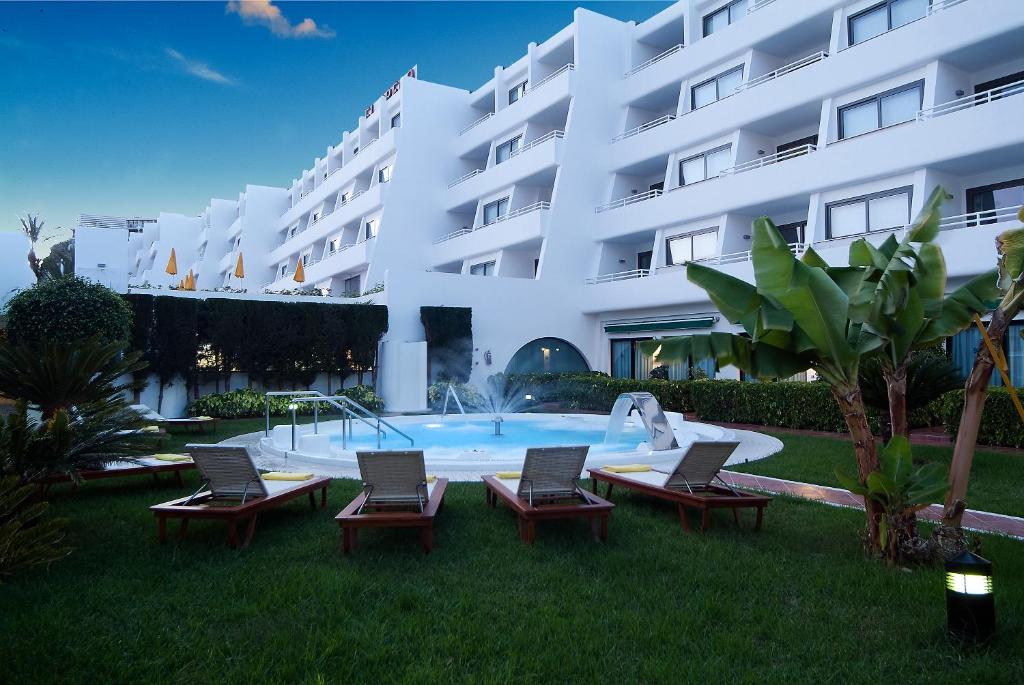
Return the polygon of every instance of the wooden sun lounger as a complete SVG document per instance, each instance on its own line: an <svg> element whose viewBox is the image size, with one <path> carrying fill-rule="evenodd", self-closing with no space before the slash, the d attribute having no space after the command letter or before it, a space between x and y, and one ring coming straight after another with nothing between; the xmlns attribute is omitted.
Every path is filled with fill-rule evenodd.
<svg viewBox="0 0 1024 685"><path fill-rule="evenodd" d="M439 478L430 485L429 498L422 511L408 510L402 511L388 510L384 507L367 506L371 511L361 511L367 498L367 492L363 491L335 517L341 529L343 554L347 555L356 549L358 532L361 528L383 528L406 527L419 528L421 544L425 553L430 553L433 545L433 524L436 515L443 510L443 500L448 482L447 478Z"/></svg>
<svg viewBox="0 0 1024 685"><path fill-rule="evenodd" d="M684 488L669 488L654 482L643 482L659 480L663 482L670 473L656 470L638 473L612 473L599 468L592 468L588 470L591 479L592 489L596 494L598 481L606 483L607 487L604 495L606 499L610 498L613 486L617 486L671 502L676 504L681 524L684 530L691 531L686 509L693 508L702 511L701 531L706 531L710 525L710 512L714 509L731 509L738 526L740 522L738 510L744 508L756 508L755 531L762 527L764 509L771 501L770 497L732 490L725 487L714 485L707 485L696 488L691 492Z"/></svg>
<svg viewBox="0 0 1024 685"><path fill-rule="evenodd" d="M224 521L227 525L227 542L231 547L244 549L252 541L259 512L276 507L307 494L311 508L316 511L315 491L321 490L320 507L326 507L328 486L331 480L327 477L314 477L305 481L263 481L269 495L248 499L243 503L215 499L209 491L159 504L150 507L158 521L160 543L165 543L167 536L167 519L180 519L179 540L184 538L190 521L196 519ZM240 541L237 527L240 522L246 525L244 535Z"/></svg>
<svg viewBox="0 0 1024 685"><path fill-rule="evenodd" d="M615 505L595 494L580 490L578 494L582 501L575 502L557 501L550 503L540 503L532 505L518 496L516 491L495 476L481 476L485 486L486 500L489 506L495 508L499 497L517 514L520 539L531 545L535 538L535 525L537 521L560 519L585 518L589 520L595 538L605 542L608 537L608 519ZM519 481L509 481L514 485Z"/></svg>
<svg viewBox="0 0 1024 685"><path fill-rule="evenodd" d="M183 486L182 472L194 469L195 465L193 461L179 462L172 462L143 457L139 459L139 463L124 462L129 465L108 468L77 471L77 477L83 481L143 475L151 474L155 481L160 481L160 474L172 474L177 485ZM39 484L46 489L55 484L74 482L70 474L62 473L48 476L40 480Z"/></svg>

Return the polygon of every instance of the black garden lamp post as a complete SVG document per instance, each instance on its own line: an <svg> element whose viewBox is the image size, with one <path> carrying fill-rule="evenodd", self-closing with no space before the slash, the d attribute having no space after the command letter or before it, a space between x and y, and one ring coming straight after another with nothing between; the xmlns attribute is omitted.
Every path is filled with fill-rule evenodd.
<svg viewBox="0 0 1024 685"><path fill-rule="evenodd" d="M982 642L990 638L994 633L995 623L992 578L992 564L987 560L968 551L962 553L945 561L946 583L947 629L951 637L966 642Z"/></svg>

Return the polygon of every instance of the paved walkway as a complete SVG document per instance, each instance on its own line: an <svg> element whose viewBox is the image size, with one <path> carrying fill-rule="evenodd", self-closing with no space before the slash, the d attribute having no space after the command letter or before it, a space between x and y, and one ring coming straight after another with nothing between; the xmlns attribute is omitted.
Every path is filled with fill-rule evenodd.
<svg viewBox="0 0 1024 685"><path fill-rule="evenodd" d="M734 486L776 494L788 495L835 506L863 509L863 499L843 489L729 471L722 471L723 480ZM985 533L994 533L1024 539L1024 518L968 509L964 514L962 524L964 528ZM935 522L941 521L943 506L934 504L918 513L920 519Z"/></svg>

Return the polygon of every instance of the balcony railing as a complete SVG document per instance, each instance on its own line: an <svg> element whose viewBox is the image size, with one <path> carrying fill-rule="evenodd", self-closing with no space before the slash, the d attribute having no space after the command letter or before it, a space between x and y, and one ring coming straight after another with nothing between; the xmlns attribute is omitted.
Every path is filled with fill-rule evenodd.
<svg viewBox="0 0 1024 685"><path fill-rule="evenodd" d="M932 0L931 4L928 9L928 14L931 15L944 10L960 4L967 0Z"/></svg>
<svg viewBox="0 0 1024 685"><path fill-rule="evenodd" d="M950 230L987 225L1009 221L1017 221L1019 213L1024 209L1024 205L1015 205L1001 208L947 217L940 219L939 224L940 230Z"/></svg>
<svg viewBox="0 0 1024 685"><path fill-rule="evenodd" d="M808 144L770 155L765 156L731 167L723 169L718 173L721 176L740 173L771 165L794 158L803 156L818 149L814 144Z"/></svg>
<svg viewBox="0 0 1024 685"><path fill-rule="evenodd" d="M454 180L447 185L447 188L450 189L456 186L485 171L484 169L478 168Z"/></svg>
<svg viewBox="0 0 1024 685"><path fill-rule="evenodd" d="M304 198L312 192L312 190L308 190L306 191L300 192L300 199Z"/></svg>
<svg viewBox="0 0 1024 685"><path fill-rule="evenodd" d="M464 134L494 116L494 112L488 112L470 124L459 132L459 136L460 135Z"/></svg>
<svg viewBox="0 0 1024 685"><path fill-rule="evenodd" d="M514 149L510 153L510 158L514 157L543 144L550 140L564 139L565 133L561 130L554 130L526 144Z"/></svg>
<svg viewBox="0 0 1024 685"><path fill-rule="evenodd" d="M622 198L617 199L601 205L595 208L595 213L599 213L613 209L659 197L663 194L662 190L655 189L642 193L638 193Z"/></svg>
<svg viewBox="0 0 1024 685"><path fill-rule="evenodd" d="M351 195L344 199L342 195L339 195L336 201L335 211L341 208L350 203L357 198L366 192L366 190L360 190L355 192Z"/></svg>
<svg viewBox="0 0 1024 685"><path fill-rule="evenodd" d="M671 56L685 48L683 44L678 44L651 58L631 69L624 74L624 78L627 78Z"/></svg>
<svg viewBox="0 0 1024 685"><path fill-rule="evenodd" d="M917 114L917 120L924 120L938 117L948 114L991 102L1003 98L1024 93L1024 79L1004 86L1000 86L983 92L965 96L955 100L940 104L930 108L921 110Z"/></svg>
<svg viewBox="0 0 1024 685"><path fill-rule="evenodd" d="M748 5L747 13L749 14L761 9L775 2L775 0L756 0Z"/></svg>
<svg viewBox="0 0 1024 685"><path fill-rule="evenodd" d="M490 227L502 222L537 211L545 211L550 209L550 203L546 201L540 201L507 213L486 224L472 227L465 227L434 240L432 244L440 244L452 239Z"/></svg>
<svg viewBox="0 0 1024 685"><path fill-rule="evenodd" d="M828 53L824 51L820 51L806 56L772 71L739 85L736 90L738 92L743 91L773 80L779 77L823 60L828 57Z"/></svg>
<svg viewBox="0 0 1024 685"><path fill-rule="evenodd" d="M601 275L596 277L586 278L586 285L593 285L603 283L642 278L649 276L652 270L648 269L635 269L633 270L625 271Z"/></svg>
<svg viewBox="0 0 1024 685"><path fill-rule="evenodd" d="M668 114L628 130L612 138L609 142L613 143L636 135L667 123L676 119L676 115Z"/></svg>
<svg viewBox="0 0 1024 685"><path fill-rule="evenodd" d="M567 63L544 78L526 88L526 94L532 93L564 73L572 71L576 68L573 63Z"/></svg>

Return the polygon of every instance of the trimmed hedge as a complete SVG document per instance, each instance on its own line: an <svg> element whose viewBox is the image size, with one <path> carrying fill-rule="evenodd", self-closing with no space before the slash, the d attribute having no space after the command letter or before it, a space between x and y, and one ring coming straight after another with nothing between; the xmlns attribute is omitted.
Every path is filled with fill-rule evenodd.
<svg viewBox="0 0 1024 685"><path fill-rule="evenodd" d="M587 373L523 374L510 376L508 382L522 386L525 392L531 392L538 402L560 402L568 408L601 411L610 411L615 400L622 392L650 391L666 411L683 412L693 411L693 404L690 393L691 381L677 381L653 379L641 380L609 377L603 373Z"/></svg>
<svg viewBox="0 0 1024 685"><path fill-rule="evenodd" d="M188 416L209 416L217 418L253 418L265 416L265 401L263 392L252 389L241 389L223 393L206 395L190 403L185 409ZM349 397L371 411L378 412L383 409L383 401L370 386L357 386L341 390L334 393ZM291 400L282 396L270 397L270 408L272 416L284 416L289 414L288 406ZM314 412L312 403L302 402L298 404L297 414L310 415ZM329 405L322 403L320 412L326 415L337 410Z"/></svg>
<svg viewBox="0 0 1024 685"><path fill-rule="evenodd" d="M1002 388L994 388L990 387L986 398L977 443L985 445L1020 448L1024 446L1024 424L1018 416L1009 392ZM958 390L947 393L942 397L943 411L943 422L945 429L955 440L958 430L963 408L964 390Z"/></svg>
<svg viewBox="0 0 1024 685"><path fill-rule="evenodd" d="M16 344L38 345L45 341L72 344L96 337L103 343L116 342L126 346L132 335L132 310L121 296L107 287L72 275L55 278L48 278L35 285L18 291L4 306L7 339Z"/></svg>
<svg viewBox="0 0 1024 685"><path fill-rule="evenodd" d="M473 336L472 331L472 309L467 307L425 306L420 308L421 322L424 328L428 351L428 365L431 382L450 382L464 383L468 381L472 370Z"/></svg>

